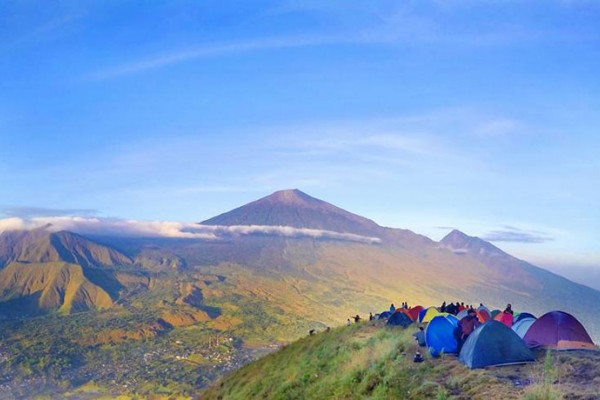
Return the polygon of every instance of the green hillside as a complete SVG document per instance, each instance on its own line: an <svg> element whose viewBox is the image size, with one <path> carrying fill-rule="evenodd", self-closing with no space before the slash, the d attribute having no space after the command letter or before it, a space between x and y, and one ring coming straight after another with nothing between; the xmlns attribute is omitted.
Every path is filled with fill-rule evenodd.
<svg viewBox="0 0 600 400"><path fill-rule="evenodd" d="M66 313L96 309L103 309L111 307L119 291L122 287L117 280L102 271L94 274L79 265L60 262L34 263L21 263L13 262L0 271L0 314L7 315L34 315L48 311L57 310L62 313Z"/></svg>
<svg viewBox="0 0 600 400"><path fill-rule="evenodd" d="M388 328L377 321L359 323L306 337L232 373L201 394L202 399L445 399L523 399L596 398L597 380L586 380L586 376L597 376L600 369L600 352L550 353L537 352L538 362L527 365L498 367L484 370L470 370L459 363L455 357L449 355L434 359L427 356L423 363L413 363L413 357L418 348L412 337L414 329Z"/></svg>

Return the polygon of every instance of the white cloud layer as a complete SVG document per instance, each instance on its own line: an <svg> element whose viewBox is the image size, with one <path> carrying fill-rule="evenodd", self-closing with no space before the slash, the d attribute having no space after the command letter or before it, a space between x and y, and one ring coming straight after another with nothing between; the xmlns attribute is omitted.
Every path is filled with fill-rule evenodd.
<svg viewBox="0 0 600 400"><path fill-rule="evenodd" d="M202 225L194 223L189 223L166 221L145 221L87 217L57 216L55 217L40 217L25 219L16 217L0 219L0 232L15 230L27 230L45 227L52 231L66 230L82 234L107 235L126 237L151 237L184 238L207 240L217 240L228 237L236 236L263 235L289 237L305 237L356 242L374 244L382 241L378 238L323 230L280 226L240 225L236 226Z"/></svg>

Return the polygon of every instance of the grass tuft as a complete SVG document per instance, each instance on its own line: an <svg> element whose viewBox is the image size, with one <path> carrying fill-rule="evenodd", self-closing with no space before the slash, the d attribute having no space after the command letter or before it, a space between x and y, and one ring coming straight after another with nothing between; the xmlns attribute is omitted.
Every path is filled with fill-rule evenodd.
<svg viewBox="0 0 600 400"><path fill-rule="evenodd" d="M526 389L523 398L525 400L560 400L564 398L560 388L555 385L559 380L559 375L554 354L551 350L548 350L544 358L541 371L539 372L538 383L532 385Z"/></svg>

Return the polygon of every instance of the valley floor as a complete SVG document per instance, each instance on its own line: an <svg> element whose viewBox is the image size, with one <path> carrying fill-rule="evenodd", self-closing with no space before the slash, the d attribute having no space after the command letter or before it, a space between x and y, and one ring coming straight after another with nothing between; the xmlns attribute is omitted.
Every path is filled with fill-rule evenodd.
<svg viewBox="0 0 600 400"><path fill-rule="evenodd" d="M364 322L348 327L342 327L305 338L242 368L226 377L202 394L201 399L245 399L254 398L277 399L446 399L580 399L600 399L600 352L588 351L549 353L540 350L536 355L537 363L472 370L459 363L456 357L448 355L434 359L425 354L425 362L413 363L413 357L418 348L411 335L414 329L388 328L377 322Z"/></svg>

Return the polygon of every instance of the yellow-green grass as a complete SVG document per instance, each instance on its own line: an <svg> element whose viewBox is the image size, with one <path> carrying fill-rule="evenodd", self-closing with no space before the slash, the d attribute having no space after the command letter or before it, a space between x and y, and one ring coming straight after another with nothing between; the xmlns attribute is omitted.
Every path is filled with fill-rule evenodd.
<svg viewBox="0 0 600 400"><path fill-rule="evenodd" d="M451 356L446 356L439 359L430 359L426 354L424 363L413 363L413 357L418 348L412 337L413 329L387 328L378 323L366 322L347 327L343 327L304 338L233 373L202 394L203 399L325 399L329 398L344 399L362 398L381 399L445 399L449 398L472 399L488 399L492 398L517 399L523 395L522 391L484 371L467 369Z"/></svg>

